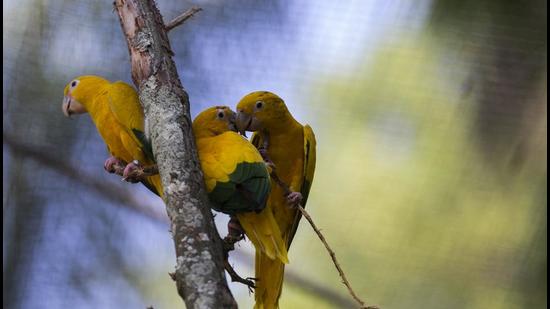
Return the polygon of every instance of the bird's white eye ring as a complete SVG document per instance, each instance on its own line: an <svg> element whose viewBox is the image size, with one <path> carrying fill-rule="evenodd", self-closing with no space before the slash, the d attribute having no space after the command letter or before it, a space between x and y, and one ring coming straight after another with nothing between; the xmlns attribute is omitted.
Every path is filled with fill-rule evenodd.
<svg viewBox="0 0 550 309"><path fill-rule="evenodd" d="M256 107L257 109L261 109L263 106L263 101L257 101L256 103Z"/></svg>
<svg viewBox="0 0 550 309"><path fill-rule="evenodd" d="M73 80L71 83L71 88L77 87L75 86L77 85L79 81L77 80Z"/></svg>

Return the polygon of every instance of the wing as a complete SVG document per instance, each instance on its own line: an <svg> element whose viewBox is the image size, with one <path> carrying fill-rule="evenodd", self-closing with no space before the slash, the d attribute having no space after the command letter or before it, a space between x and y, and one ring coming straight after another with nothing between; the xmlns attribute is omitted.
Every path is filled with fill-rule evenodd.
<svg viewBox="0 0 550 309"><path fill-rule="evenodd" d="M111 84L108 93L108 103L111 111L117 120L133 138L141 149L151 161L154 161L151 144L144 134L144 116L142 108L140 104L138 95L133 87L123 82L118 81Z"/></svg>
<svg viewBox="0 0 550 309"><path fill-rule="evenodd" d="M305 125L304 128L304 178L303 183L301 189L301 193L303 196L302 206L306 207L305 206L308 198L314 175L316 160L316 141L315 136L312 129L309 125Z"/></svg>
<svg viewBox="0 0 550 309"><path fill-rule="evenodd" d="M247 141L234 132L227 132L218 136L210 143L198 142L202 168L205 175L205 179L208 187L212 188L209 193L210 198L221 207L217 210L227 213L233 213L241 211L259 211L264 208L270 188L270 181L266 166L257 150Z"/></svg>
<svg viewBox="0 0 550 309"><path fill-rule="evenodd" d="M151 145L144 133L144 116L142 108L140 104L138 95L133 87L121 81L118 81L111 84L107 93L108 105L115 118L122 126L126 132L133 140L133 142L129 140L125 143L125 148L132 148L127 150L134 155L140 151L151 162L142 162L146 164L152 164L155 162ZM160 180L150 177L140 182L157 195L162 196L162 186Z"/></svg>
<svg viewBox="0 0 550 309"><path fill-rule="evenodd" d="M144 130L144 115L139 100L138 94L133 87L121 81L118 81L111 84L108 93L108 98L109 106L116 118L127 130L136 129L143 132Z"/></svg>
<svg viewBox="0 0 550 309"><path fill-rule="evenodd" d="M302 184L300 192L303 198L301 205L305 208L309 194L314 175L315 166L316 160L316 142L314 134L312 129L309 125L305 125L303 133L304 137L304 164L303 177ZM287 245L289 248L297 230L299 222L301 218L301 212L296 210L296 214L289 235Z"/></svg>

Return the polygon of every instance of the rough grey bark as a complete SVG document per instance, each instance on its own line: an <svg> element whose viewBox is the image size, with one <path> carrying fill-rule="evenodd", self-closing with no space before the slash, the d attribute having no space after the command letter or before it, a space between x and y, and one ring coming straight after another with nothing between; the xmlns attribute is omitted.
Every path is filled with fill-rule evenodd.
<svg viewBox="0 0 550 309"><path fill-rule="evenodd" d="M152 0L116 0L115 5L128 45L131 58L133 82L138 86L140 99L143 106L146 119L146 133L151 141L164 188L164 198L167 212L171 221L171 230L174 240L177 258L175 277L179 294L185 301L187 308L237 308L236 303L227 285L223 264L222 243L215 227L205 189L191 126L188 96L181 84L172 57L172 53L162 17Z"/></svg>

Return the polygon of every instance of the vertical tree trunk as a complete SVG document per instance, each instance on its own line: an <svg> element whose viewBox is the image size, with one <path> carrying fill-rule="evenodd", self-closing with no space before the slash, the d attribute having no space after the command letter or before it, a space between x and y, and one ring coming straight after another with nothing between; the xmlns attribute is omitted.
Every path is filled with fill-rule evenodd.
<svg viewBox="0 0 550 309"><path fill-rule="evenodd" d="M146 120L146 133L151 141L164 188L166 208L171 221L171 230L176 249L177 261L175 277L179 293L189 308L233 308L237 306L227 284L224 271L221 240L215 227L205 189L191 126L188 96L181 84L172 57L172 53L162 17L152 0L116 0L115 5L128 45L131 58L133 82L138 86L140 99L143 106Z"/></svg>

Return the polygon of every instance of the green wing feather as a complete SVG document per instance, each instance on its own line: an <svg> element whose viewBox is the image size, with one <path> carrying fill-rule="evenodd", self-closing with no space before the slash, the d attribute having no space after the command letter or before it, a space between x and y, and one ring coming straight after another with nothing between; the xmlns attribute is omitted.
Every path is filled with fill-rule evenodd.
<svg viewBox="0 0 550 309"><path fill-rule="evenodd" d="M230 180L226 182L217 182L214 188L209 194L210 200L215 204L214 209L228 214L234 214L239 212L254 211L258 212L265 208L267 197L270 191L270 181L267 169L263 162L242 162L236 165L236 170L229 175Z"/></svg>

